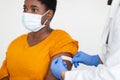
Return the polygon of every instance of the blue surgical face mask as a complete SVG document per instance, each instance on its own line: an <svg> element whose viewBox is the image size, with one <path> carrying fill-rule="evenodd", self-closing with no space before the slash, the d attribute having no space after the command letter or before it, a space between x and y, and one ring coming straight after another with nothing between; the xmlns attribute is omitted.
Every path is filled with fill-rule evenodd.
<svg viewBox="0 0 120 80"><path fill-rule="evenodd" d="M48 11L42 15L35 14L27 13L23 13L22 20L23 24L25 27L27 29L33 32L37 32L38 31L42 28L45 27L46 21L47 23L47 19L43 24L41 23L42 19L43 16L48 13Z"/></svg>

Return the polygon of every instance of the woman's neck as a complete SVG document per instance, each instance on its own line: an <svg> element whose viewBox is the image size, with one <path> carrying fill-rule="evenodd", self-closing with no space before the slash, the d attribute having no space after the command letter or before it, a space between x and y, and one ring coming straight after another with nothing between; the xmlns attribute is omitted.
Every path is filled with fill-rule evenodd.
<svg viewBox="0 0 120 80"><path fill-rule="evenodd" d="M37 32L33 32L29 33L28 38L28 42L30 46L32 46L42 41L46 38L48 37L48 36L52 31L52 29L51 28L46 26L46 27L43 28Z"/></svg>
<svg viewBox="0 0 120 80"><path fill-rule="evenodd" d="M30 35L34 38L38 38L49 34L52 30L50 27L45 27L43 28L37 32L31 32Z"/></svg>

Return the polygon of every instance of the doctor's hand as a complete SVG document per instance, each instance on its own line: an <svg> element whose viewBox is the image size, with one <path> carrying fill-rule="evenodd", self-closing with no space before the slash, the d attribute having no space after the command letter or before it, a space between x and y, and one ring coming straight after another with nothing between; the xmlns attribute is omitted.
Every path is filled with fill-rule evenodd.
<svg viewBox="0 0 120 80"><path fill-rule="evenodd" d="M91 66L96 66L100 63L100 59L98 55L88 55L87 53L80 51L72 58L72 62L76 68L77 67L79 66L79 63L81 63Z"/></svg>
<svg viewBox="0 0 120 80"><path fill-rule="evenodd" d="M61 57L58 58L54 59L51 64L51 68L50 66L52 72L54 76L61 80L62 80L62 75L61 77L62 73L62 72L67 71L67 66L65 61L64 63Z"/></svg>

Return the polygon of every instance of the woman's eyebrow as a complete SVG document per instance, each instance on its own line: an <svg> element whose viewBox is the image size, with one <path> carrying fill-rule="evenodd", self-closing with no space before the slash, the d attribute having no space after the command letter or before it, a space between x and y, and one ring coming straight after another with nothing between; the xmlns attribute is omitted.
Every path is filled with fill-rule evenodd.
<svg viewBox="0 0 120 80"><path fill-rule="evenodd" d="M32 5L29 7L36 8L38 7L36 5Z"/></svg>

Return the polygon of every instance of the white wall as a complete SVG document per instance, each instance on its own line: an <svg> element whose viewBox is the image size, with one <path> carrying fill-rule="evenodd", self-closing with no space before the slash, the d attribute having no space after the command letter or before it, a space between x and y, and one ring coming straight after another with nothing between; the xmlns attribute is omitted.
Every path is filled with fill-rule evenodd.
<svg viewBox="0 0 120 80"><path fill-rule="evenodd" d="M93 53L98 53L98 52L100 48L100 43L101 35L103 28L104 27L108 11L108 8L106 4L107 0L58 0L57 10L53 20L51 24L52 28L57 28L65 30L75 39L77 39L79 42L80 48L78 49L92 54ZM0 29L0 64L1 66L3 59L4 61L6 51L8 46L13 39L22 34L28 32L23 26L21 22L21 18L23 7L23 0L0 0Z"/></svg>

